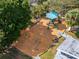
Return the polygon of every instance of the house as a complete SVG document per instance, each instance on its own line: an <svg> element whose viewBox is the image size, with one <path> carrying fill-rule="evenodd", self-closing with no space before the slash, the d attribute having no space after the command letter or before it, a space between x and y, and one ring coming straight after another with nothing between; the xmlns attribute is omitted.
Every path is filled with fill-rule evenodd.
<svg viewBox="0 0 79 59"><path fill-rule="evenodd" d="M38 24L34 25L34 26L29 29L31 30L26 31L28 30L23 30L21 33L20 37L18 38L18 42L16 43L15 48L16 48L25 54L32 57L38 57L38 55L39 55L46 51L47 49L48 51L48 49L53 42L53 40L55 36L54 37L51 33L51 32L50 28L48 31L47 27L44 26L40 24Z"/></svg>
<svg viewBox="0 0 79 59"><path fill-rule="evenodd" d="M61 34L65 39L63 43L57 48L57 52L54 59L79 59L79 40L74 38L73 37L69 35L64 33L65 34Z"/></svg>

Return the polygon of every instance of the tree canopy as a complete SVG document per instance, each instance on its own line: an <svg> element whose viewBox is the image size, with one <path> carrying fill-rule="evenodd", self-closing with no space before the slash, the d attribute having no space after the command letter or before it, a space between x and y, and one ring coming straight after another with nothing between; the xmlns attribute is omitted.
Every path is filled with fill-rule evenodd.
<svg viewBox="0 0 79 59"><path fill-rule="evenodd" d="M68 22L70 26L74 26L75 25L79 26L79 8L71 10L70 10L65 14L65 18L70 21L68 21Z"/></svg>
<svg viewBox="0 0 79 59"><path fill-rule="evenodd" d="M30 17L31 13L30 8L28 2L27 3L28 0L25 2L23 1L25 0L6 0L6 2L4 2L4 5L1 5L1 8L3 8L0 13L0 52L1 52L10 46L13 42L14 41L16 41L20 34L20 31L25 28L29 26L28 25L32 24L31 23L31 19L30 21L31 17L31 15ZM4 0L1 1L3 2Z"/></svg>

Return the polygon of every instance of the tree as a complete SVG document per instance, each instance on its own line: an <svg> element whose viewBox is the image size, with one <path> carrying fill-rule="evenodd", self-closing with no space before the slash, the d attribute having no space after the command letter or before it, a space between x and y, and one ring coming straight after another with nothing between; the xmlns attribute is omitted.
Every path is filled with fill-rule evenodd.
<svg viewBox="0 0 79 59"><path fill-rule="evenodd" d="M71 27L77 25L75 26L79 26L79 9L77 8L78 9L69 10L65 15L65 17L68 21L68 25L71 26Z"/></svg>
<svg viewBox="0 0 79 59"><path fill-rule="evenodd" d="M42 3L48 0L38 0L38 4L44 4Z"/></svg>
<svg viewBox="0 0 79 59"><path fill-rule="evenodd" d="M79 29L75 34L79 39Z"/></svg>
<svg viewBox="0 0 79 59"><path fill-rule="evenodd" d="M47 12L45 11L55 10L61 14L62 16L66 14L65 13L69 10L74 9L73 6L78 6L79 2L78 4L79 1L77 0L68 0L70 1L64 0L45 0L47 1L42 0L38 0L39 2L33 6L32 5L31 11L32 9L32 14L33 16L37 15L41 15L45 13Z"/></svg>
<svg viewBox="0 0 79 59"><path fill-rule="evenodd" d="M38 15L39 16L43 16L45 12L49 9L49 2L46 0L39 0L38 4L31 7L32 13L33 18L34 17Z"/></svg>
<svg viewBox="0 0 79 59"><path fill-rule="evenodd" d="M71 27L72 29L71 28L72 32L79 38L79 29L78 28L74 28L77 27L79 27L79 8L77 8L75 9L69 10L65 15L66 20L69 20L67 22L70 28ZM75 32L72 30L73 28L75 29L77 30Z"/></svg>
<svg viewBox="0 0 79 59"><path fill-rule="evenodd" d="M20 34L20 31L25 28L29 26L28 25L32 24L31 23L31 19L30 21L31 17L30 15L31 13L30 8L28 2L25 3L27 4L23 4L23 0L19 0L15 3L16 2L7 3L5 7L3 5L3 9L0 14L0 32L3 33L1 37L0 38L0 52L1 52L7 48L15 41L16 41ZM14 1L16 0L12 0L10 1Z"/></svg>

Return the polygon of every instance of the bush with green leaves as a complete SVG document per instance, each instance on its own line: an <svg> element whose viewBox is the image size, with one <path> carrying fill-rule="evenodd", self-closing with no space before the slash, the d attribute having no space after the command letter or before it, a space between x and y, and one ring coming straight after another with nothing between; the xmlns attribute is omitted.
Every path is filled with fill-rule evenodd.
<svg viewBox="0 0 79 59"><path fill-rule="evenodd" d="M48 5L48 1L46 0L38 0L40 1L36 4L38 5L31 6L32 15L33 19L35 16L44 16L44 12L45 14L46 12L47 11L49 6Z"/></svg>
<svg viewBox="0 0 79 59"><path fill-rule="evenodd" d="M79 26L79 8L77 8L75 9L69 10L65 15L65 17L68 21L68 25L71 26L75 26L75 25ZM73 16L74 18L75 19L72 18Z"/></svg>
<svg viewBox="0 0 79 59"><path fill-rule="evenodd" d="M79 39L79 29L75 34Z"/></svg>
<svg viewBox="0 0 79 59"><path fill-rule="evenodd" d="M1 34L4 36L0 37L0 52L1 52L10 46L13 42L17 40L20 34L20 31L25 28L29 26L31 23L31 19L30 21L31 17L31 15L30 17L31 13L30 8L28 3L24 5L23 3L24 2L19 0L15 3L17 3L17 5L14 3L10 3L6 4L5 8L3 5L3 9L0 14L0 32L3 32L5 34ZM23 4L23 5L22 6L22 4Z"/></svg>

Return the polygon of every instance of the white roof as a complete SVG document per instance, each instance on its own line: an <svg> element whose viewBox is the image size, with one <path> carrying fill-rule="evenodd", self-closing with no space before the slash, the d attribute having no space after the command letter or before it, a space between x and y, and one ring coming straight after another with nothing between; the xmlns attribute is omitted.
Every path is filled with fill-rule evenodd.
<svg viewBox="0 0 79 59"><path fill-rule="evenodd" d="M64 33L65 34L60 33L65 39L63 43L57 48L57 50L62 52L70 56L75 57L72 59L77 58L78 59L79 57L79 41L76 39L75 39L71 36ZM63 58L66 59L70 59L68 58ZM55 55L59 55L61 54L57 54ZM56 59L61 59L59 58L58 58Z"/></svg>
<svg viewBox="0 0 79 59"><path fill-rule="evenodd" d="M58 51L57 54L56 54L54 59L78 59L74 57L65 53L61 51Z"/></svg>

